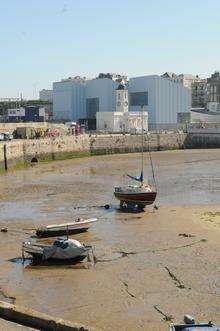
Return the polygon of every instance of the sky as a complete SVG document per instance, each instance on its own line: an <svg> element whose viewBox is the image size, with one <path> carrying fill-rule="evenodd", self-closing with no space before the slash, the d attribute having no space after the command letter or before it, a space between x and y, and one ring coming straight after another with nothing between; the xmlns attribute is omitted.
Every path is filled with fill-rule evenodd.
<svg viewBox="0 0 220 331"><path fill-rule="evenodd" d="M198 74L202 77L206 77L216 70L220 70L220 0L214 0L88 0L0 0L0 98L8 97L19 97L21 92L24 98L37 98L39 90L52 87L52 83L66 77L79 75L91 78L96 77L99 72L114 72L132 77L151 74L161 74L167 71Z"/></svg>

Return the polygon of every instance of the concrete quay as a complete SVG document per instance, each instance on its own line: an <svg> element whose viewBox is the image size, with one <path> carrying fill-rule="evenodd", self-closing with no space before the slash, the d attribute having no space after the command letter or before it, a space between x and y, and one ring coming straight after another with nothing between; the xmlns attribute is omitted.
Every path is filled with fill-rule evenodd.
<svg viewBox="0 0 220 331"><path fill-rule="evenodd" d="M120 153L139 152L141 149L141 135L124 135L120 134L116 135L92 135L84 134L79 136L63 136L56 138L49 138L34 140L16 140L0 143L0 170L5 168L12 169L22 168L29 165L33 162L37 162L57 160L94 155L99 155ZM186 134L171 133L169 134L153 134L145 135L144 150L147 151L149 145L151 150L156 150L179 149L184 148L184 142L186 139Z"/></svg>
<svg viewBox="0 0 220 331"><path fill-rule="evenodd" d="M15 169L22 168L36 162L41 162L87 156L96 155L137 152L141 151L141 143L142 139L141 135L119 134L112 134L92 135L84 134L77 136L61 136L57 138L49 138L34 140L17 140L0 143L0 170L9 169ZM144 136L144 151L150 150L155 151L195 148L216 148L220 147L220 133L198 132L182 133L174 132L169 133L149 133Z"/></svg>
<svg viewBox="0 0 220 331"><path fill-rule="evenodd" d="M95 331L95 329L86 327L82 325L68 321L62 320L64 319L55 318L46 314L35 311L29 308L27 308L0 301L0 317L11 322L20 323L20 330L33 330L58 331ZM19 325L13 324L8 322L3 322L6 326L8 330L19 330ZM32 327L30 328L23 328L22 326Z"/></svg>

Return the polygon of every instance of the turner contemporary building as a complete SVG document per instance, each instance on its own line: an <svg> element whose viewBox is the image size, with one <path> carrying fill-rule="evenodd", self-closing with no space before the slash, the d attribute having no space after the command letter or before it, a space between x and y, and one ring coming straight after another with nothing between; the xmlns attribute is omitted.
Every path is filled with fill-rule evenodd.
<svg viewBox="0 0 220 331"><path fill-rule="evenodd" d="M104 77L88 80L84 78L77 77L70 78L53 83L53 115L55 121L86 121L95 127L96 115L99 112L116 112L116 92L118 87L121 82L113 79ZM180 83L157 75L152 75L148 76L144 76L131 78L126 84L128 91L128 108L130 112L140 111L140 106L144 106L144 111L148 113L148 124L150 129L159 128L170 128L177 124L179 116L184 113L190 113L191 99L191 93L189 89L185 87Z"/></svg>

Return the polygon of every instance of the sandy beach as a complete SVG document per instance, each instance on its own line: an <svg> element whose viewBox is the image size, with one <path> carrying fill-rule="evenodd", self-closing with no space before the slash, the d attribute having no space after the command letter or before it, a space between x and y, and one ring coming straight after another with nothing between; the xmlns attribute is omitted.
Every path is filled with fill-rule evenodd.
<svg viewBox="0 0 220 331"><path fill-rule="evenodd" d="M0 175L0 227L8 227L8 233L0 233L0 299L18 304L59 317L77 322L103 330L168 330L168 325L160 311L175 321L182 321L183 315L187 313L193 315L200 321L213 320L216 324L220 324L220 239L220 195L220 149L212 150L191 150L158 152L152 153L158 189L157 210L149 206L143 214L123 213L118 210L118 203L113 197L113 188L125 180L123 175L127 172L136 175L139 171L139 154L132 154L101 156L42 164L26 169ZM32 266L27 263L23 266L21 262L21 244L33 234L33 229L43 225L70 221L77 217L96 217L100 220L87 233L75 235L74 238L93 246L97 264L84 263L74 266ZM148 156L146 153L146 174L151 178ZM101 207L107 203L112 205L108 211Z"/></svg>

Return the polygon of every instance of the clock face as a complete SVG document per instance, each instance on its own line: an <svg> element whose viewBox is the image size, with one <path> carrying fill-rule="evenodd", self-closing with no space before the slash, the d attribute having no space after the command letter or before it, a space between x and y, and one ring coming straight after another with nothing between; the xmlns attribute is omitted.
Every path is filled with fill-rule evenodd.
<svg viewBox="0 0 220 331"><path fill-rule="evenodd" d="M128 106L128 102L126 100L124 103L125 106Z"/></svg>

